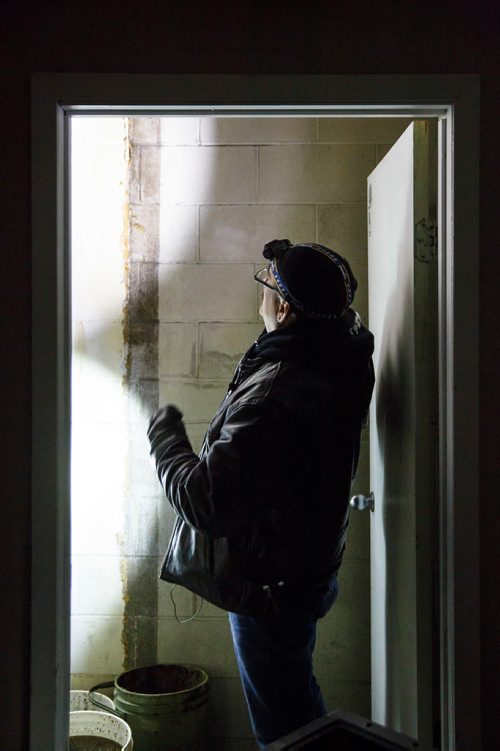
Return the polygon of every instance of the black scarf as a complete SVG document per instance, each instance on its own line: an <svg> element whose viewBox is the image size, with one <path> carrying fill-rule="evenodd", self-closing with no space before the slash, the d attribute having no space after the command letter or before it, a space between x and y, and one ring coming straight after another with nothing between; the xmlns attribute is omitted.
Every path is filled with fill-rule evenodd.
<svg viewBox="0 0 500 751"><path fill-rule="evenodd" d="M373 336L369 330L362 325L359 316L354 310L348 309L341 318L332 321L324 322L302 318L272 332L264 331L244 355L239 364L229 387L230 392L266 361L286 361L298 364L302 367L339 378L353 377L364 373L373 353L374 343Z"/></svg>

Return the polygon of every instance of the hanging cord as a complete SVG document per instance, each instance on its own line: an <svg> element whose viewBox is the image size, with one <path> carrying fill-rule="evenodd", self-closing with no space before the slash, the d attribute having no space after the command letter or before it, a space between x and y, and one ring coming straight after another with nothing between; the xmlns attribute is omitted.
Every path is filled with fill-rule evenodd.
<svg viewBox="0 0 500 751"><path fill-rule="evenodd" d="M173 594L174 590L178 585L177 584L173 584L170 590L170 597L173 605L174 611L174 616L177 622L183 624L187 623L195 619L199 614L201 610L204 600L201 596L200 598L200 602L199 606L194 614L190 617L186 619L180 619L178 616L177 609L175 601Z"/></svg>

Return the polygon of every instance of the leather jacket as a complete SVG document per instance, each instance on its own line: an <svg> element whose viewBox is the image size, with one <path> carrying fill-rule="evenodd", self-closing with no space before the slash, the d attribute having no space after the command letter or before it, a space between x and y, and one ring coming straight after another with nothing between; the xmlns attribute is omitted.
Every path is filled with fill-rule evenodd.
<svg viewBox="0 0 500 751"><path fill-rule="evenodd" d="M353 311L347 311L341 320L327 325L301 320L270 333L263 333L242 359L224 399L209 426L199 457L193 453L180 413L174 406L163 407L152 417L148 431L153 458L161 484L178 516L161 570L161 579L182 585L223 609L257 616L271 608L291 611L305 606L312 593L325 589L340 567L346 540L349 494L358 459L361 430L365 422L373 385L373 338Z"/></svg>

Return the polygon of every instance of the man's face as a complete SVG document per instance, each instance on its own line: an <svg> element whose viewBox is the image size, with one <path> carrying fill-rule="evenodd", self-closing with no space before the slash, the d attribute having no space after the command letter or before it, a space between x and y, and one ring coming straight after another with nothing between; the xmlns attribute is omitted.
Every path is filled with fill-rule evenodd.
<svg viewBox="0 0 500 751"><path fill-rule="evenodd" d="M264 286L261 304L259 312L263 320L267 332L274 331L277 327L277 314L280 303L280 298L278 293L266 286ZM267 277L264 273L263 277L265 281L274 286L275 285L275 281L269 269L267 271Z"/></svg>

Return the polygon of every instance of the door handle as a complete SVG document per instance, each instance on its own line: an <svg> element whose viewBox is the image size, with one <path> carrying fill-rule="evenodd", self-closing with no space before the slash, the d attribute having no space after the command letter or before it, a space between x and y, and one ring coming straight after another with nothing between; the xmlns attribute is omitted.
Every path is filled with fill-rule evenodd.
<svg viewBox="0 0 500 751"><path fill-rule="evenodd" d="M375 499L372 491L367 497L361 494L353 496L350 500L350 507L357 510L362 511L368 507L373 513L375 506Z"/></svg>

